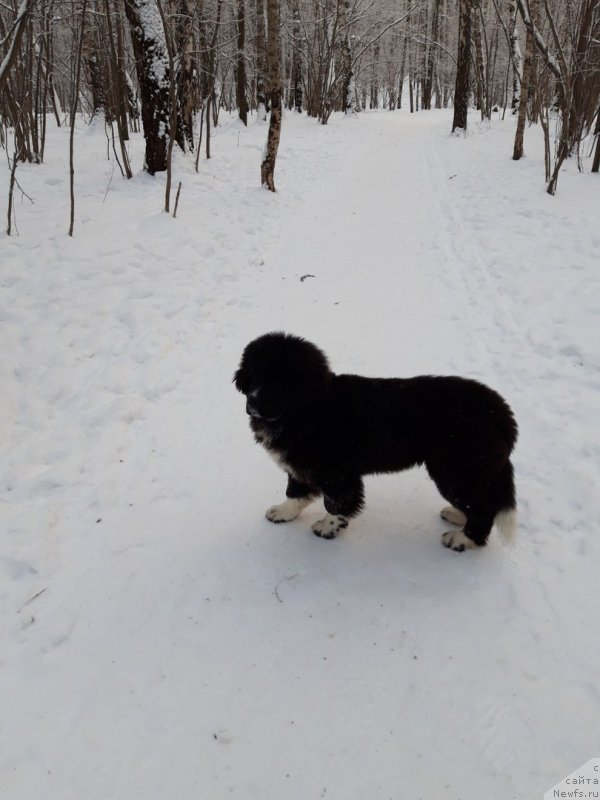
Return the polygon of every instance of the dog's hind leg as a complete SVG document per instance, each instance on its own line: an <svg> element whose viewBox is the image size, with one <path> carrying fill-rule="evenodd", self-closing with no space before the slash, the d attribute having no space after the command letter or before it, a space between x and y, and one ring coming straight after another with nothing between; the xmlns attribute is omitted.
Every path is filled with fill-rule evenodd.
<svg viewBox="0 0 600 800"><path fill-rule="evenodd" d="M290 475L288 475L288 484L286 492L287 499L281 503L270 507L266 512L266 516L269 521L276 523L281 523L290 521L298 517L302 510L320 494L319 490L315 487L302 483L298 481Z"/></svg>
<svg viewBox="0 0 600 800"><path fill-rule="evenodd" d="M511 506L512 468L508 467L490 471L482 469L480 465L466 460L453 462L439 461L427 464L428 470L443 497L453 505L442 510L442 518L461 527L443 534L442 539L444 546L459 552L480 547L486 544L498 511Z"/></svg>
<svg viewBox="0 0 600 800"><path fill-rule="evenodd" d="M516 506L513 468L509 460L502 468L486 475L480 473L477 480L473 477L457 492L456 503L459 507L466 509L466 520L462 530L446 532L442 539L444 545L458 551L484 546L495 522L508 538L516 522Z"/></svg>
<svg viewBox="0 0 600 800"><path fill-rule="evenodd" d="M485 545L492 528L494 517L494 513L474 513L469 511L463 528L456 530L447 532L442 535L442 543L447 547L456 551L461 552L468 549L474 549Z"/></svg>

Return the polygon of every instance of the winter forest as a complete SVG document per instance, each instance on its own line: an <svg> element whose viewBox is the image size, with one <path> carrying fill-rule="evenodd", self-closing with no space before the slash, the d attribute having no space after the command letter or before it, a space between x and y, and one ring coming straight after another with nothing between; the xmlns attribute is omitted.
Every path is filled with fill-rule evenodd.
<svg viewBox="0 0 600 800"><path fill-rule="evenodd" d="M145 141L144 165L150 174L170 170L173 146L196 154L197 165L203 144L209 159L211 128L217 125L221 111L236 113L245 126L253 116L263 121L270 117L268 139L261 167L261 183L272 190L283 108L307 115L326 125L333 111L353 114L365 109L409 108L411 113L454 106L452 129L467 129L467 107L472 100L483 120L506 113L518 116L513 159L522 157L525 123L539 123L544 135L545 170L549 193L555 192L559 171L566 157L580 157L581 144L593 131L595 138L594 172L600 168L600 11L595 0L556 1L526 0L404 0L397 2L288 2L284 0L140 0L71 2L23 0L0 9L0 31L4 53L0 69L2 145L7 148L9 127L14 131L8 154L13 178L18 161L43 162L47 123L74 126L75 115L103 118L120 173L133 177L127 145L131 131L143 130Z"/></svg>
<svg viewBox="0 0 600 800"><path fill-rule="evenodd" d="M598 592L600 557L600 0L0 0L0 699L0 800L413 800L546 800L557 797L598 798L600 724ZM364 475L364 507L349 522L325 492L301 495L284 457L254 441L253 397L232 381L247 343L273 330L295 334L321 347L337 379L450 376L482 382L507 400L518 425L514 464L517 531L508 542L497 520L485 547L449 547L448 534L467 542L468 525L439 514L473 457L472 480L487 486L479 439L465 437L444 494L427 461L413 469ZM315 450L336 484L355 451L327 445L308 424L297 435L301 446L317 438ZM453 424L437 434L412 429L408 406L398 403L399 449L427 434L434 452L457 444ZM284 368L301 397L320 397L318 384L302 379L297 358ZM355 400L357 417L376 429L392 404L372 408ZM459 406L457 430L478 420L479 406ZM439 397L421 407L439 421L448 408ZM322 522L336 516L338 538L324 535Z"/></svg>

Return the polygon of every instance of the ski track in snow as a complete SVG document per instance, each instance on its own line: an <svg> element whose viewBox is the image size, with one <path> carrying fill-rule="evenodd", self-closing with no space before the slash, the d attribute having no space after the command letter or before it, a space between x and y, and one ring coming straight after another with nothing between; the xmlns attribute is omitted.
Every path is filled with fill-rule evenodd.
<svg viewBox="0 0 600 800"><path fill-rule="evenodd" d="M44 167L20 166L17 176L36 203L17 206L18 237L3 238L0 289L4 400L0 484L0 694L0 784L6 800L93 800L177 797L358 800L414 797L429 800L531 800L595 754L600 735L600 694L596 686L600 641L596 617L600 456L598 422L600 295L597 178L568 166L553 199L543 193L540 134L528 129L525 161L510 162L512 121L484 126L473 117L468 137L451 137L449 112L364 114L324 126L286 115L274 196L256 186L266 127L229 122L214 132L213 157L196 176L188 159L176 158L174 182L184 182L177 221L161 214L163 177L120 181L105 158L103 132L94 125L78 131L76 238L67 238L66 130L52 132ZM521 526L513 548L494 537L482 552L456 555L440 547L442 501L423 471L367 479L367 509L338 541L322 542L309 532L318 504L284 527L269 524L263 510L283 498L285 478L252 442L231 378L245 342L268 329L284 329L311 338L329 354L334 369L376 375L455 373L480 379L500 390L514 407L521 431L515 455ZM131 146L140 162L141 136Z"/></svg>

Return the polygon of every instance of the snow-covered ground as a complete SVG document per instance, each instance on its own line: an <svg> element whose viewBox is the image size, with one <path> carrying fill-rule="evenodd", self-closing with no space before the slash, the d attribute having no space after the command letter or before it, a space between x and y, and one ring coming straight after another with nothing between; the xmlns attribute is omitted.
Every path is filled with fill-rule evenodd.
<svg viewBox="0 0 600 800"><path fill-rule="evenodd" d="M95 125L78 131L76 237L68 238L67 130L52 130L45 166L20 166L16 177L36 204L17 203L18 236L0 238L1 361L0 588L0 783L2 800L225 800L409 800L532 800L588 759L600 755L600 626L598 622L600 546L600 275L600 178L567 166L554 199L544 193L540 132L527 130L525 161L510 161L513 120L480 126L474 116L468 137L451 137L449 112L380 113L333 119L327 127L286 115L273 195L257 186L265 127L253 121L247 130L231 119L216 131L211 162L176 161L174 180L184 182L176 221L161 212L164 179L141 174L141 137L132 143L135 180L123 182L107 157L104 132ZM513 548L495 536L481 552L457 554L441 547L440 499L424 471L367 479L367 511L336 541L319 540L309 530L319 504L285 527L269 524L263 510L283 497L285 478L252 440L231 377L246 341L273 328L304 335L326 349L334 369L374 375L459 374L484 380L504 394L515 410L521 433L515 457L521 526Z"/></svg>

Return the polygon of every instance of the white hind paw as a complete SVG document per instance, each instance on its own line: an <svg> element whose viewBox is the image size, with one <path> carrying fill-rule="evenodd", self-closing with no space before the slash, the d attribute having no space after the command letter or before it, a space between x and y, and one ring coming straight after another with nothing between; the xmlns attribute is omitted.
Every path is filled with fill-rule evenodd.
<svg viewBox="0 0 600 800"><path fill-rule="evenodd" d="M478 545L464 533L462 529L460 530L448 531L442 535L442 542L444 546L453 550L460 552L470 549L477 549Z"/></svg>

